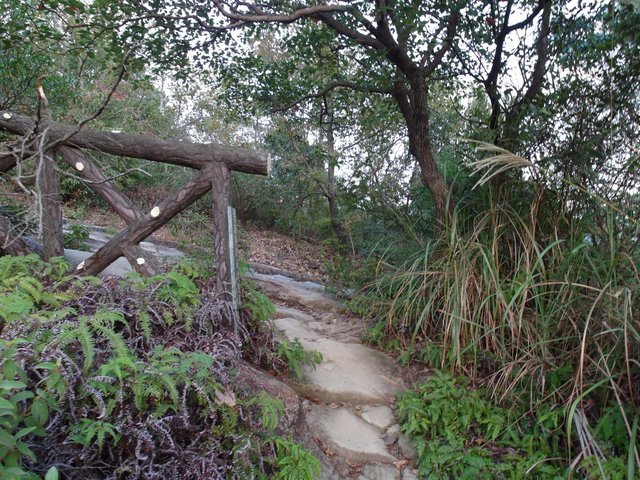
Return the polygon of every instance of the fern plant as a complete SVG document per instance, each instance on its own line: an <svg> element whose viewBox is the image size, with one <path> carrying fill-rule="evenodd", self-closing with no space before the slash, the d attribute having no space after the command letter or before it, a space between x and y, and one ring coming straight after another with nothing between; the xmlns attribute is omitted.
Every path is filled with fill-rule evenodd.
<svg viewBox="0 0 640 480"><path fill-rule="evenodd" d="M321 471L321 465L317 458L313 456L310 452L292 440L280 437L276 437L274 440L276 455L277 472L275 476L275 480L314 480L320 477Z"/></svg>
<svg viewBox="0 0 640 480"><path fill-rule="evenodd" d="M296 338L292 341L286 340L282 340L279 345L276 354L278 356L286 361L290 371L294 374L296 378L300 380L304 378L303 366L307 366L312 368L321 363L323 358L321 353L316 351L309 351L305 350L300 340Z"/></svg>
<svg viewBox="0 0 640 480"><path fill-rule="evenodd" d="M105 439L109 438L114 445L118 443L122 437L117 431L116 427L111 423L98 420L86 419L80 419L80 423L73 426L71 430L72 433L71 440L87 448L95 442L97 445L100 453L104 447Z"/></svg>

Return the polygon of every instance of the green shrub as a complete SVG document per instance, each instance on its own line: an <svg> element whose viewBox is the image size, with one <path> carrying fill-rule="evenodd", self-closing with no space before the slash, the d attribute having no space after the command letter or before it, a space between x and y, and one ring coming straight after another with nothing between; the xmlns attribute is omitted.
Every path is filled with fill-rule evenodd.
<svg viewBox="0 0 640 480"><path fill-rule="evenodd" d="M397 403L398 413L402 431L410 438L418 453L417 466L423 478L432 479L482 478L493 479L516 479L535 478L550 480L565 478L575 454L570 451L565 420L566 413L560 406L544 403L538 404L533 413L517 398L510 409L494 405L484 390L472 388L465 377L455 378L436 370L433 375L400 396ZM575 467L583 478L631 478L638 478L629 470L626 453L629 449L629 437L621 423L622 417L617 405L612 405L611 409L600 418L600 422L593 434L593 442L601 447L604 457L599 459L592 456L584 457Z"/></svg>
<svg viewBox="0 0 640 480"><path fill-rule="evenodd" d="M165 478L208 478L220 475L242 478L294 478L314 469L309 453L298 447L278 451L272 435L283 409L282 402L262 394L257 397L244 397L233 381L242 353L235 333L221 328L230 309L212 293L201 293L196 282L201 278L197 270L183 264L167 274L145 279L132 275L130 279L105 281L63 276L66 266L60 263L46 264L34 256L20 258L0 257L0 297L6 306L8 297L19 307L1 310L8 325L0 337L0 468L3 478L58 478L52 464L58 465L64 478L84 478L99 468L101 475L134 478L155 475ZM72 470L61 466L76 465Z"/></svg>
<svg viewBox="0 0 640 480"><path fill-rule="evenodd" d="M70 231L64 234L64 247L66 248L80 250L88 250L88 246L86 242L90 235L90 228L86 226L77 224L70 224Z"/></svg>

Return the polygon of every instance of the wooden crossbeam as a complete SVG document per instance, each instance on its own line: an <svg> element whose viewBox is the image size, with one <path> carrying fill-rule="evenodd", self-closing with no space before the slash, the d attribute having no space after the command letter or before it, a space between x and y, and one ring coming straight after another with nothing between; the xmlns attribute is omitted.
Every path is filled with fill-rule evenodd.
<svg viewBox="0 0 640 480"><path fill-rule="evenodd" d="M105 177L95 163L85 156L79 149L64 146L57 149L64 160L69 165L85 180L88 187L103 198L112 209L128 224L143 217L143 213L139 211L128 197L118 190L114 183ZM123 248L123 254L137 272L145 276L155 275L158 271L152 256L148 254L136 244Z"/></svg>
<svg viewBox="0 0 640 480"><path fill-rule="evenodd" d="M64 139L64 145L90 149L121 156L137 158L201 169L215 162L223 163L229 170L262 175L270 175L270 161L268 155L248 149L212 144L204 144L176 141L166 141L152 137L100 131L84 128L77 131L77 127L57 122L47 121L39 124L39 131L47 131L51 143ZM28 135L34 130L34 123L31 118L0 109L0 129L18 135Z"/></svg>

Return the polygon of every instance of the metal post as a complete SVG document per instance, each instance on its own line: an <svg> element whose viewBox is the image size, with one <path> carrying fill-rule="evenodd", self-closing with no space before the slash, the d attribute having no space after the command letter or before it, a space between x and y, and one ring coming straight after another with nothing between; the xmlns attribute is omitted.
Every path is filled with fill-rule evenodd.
<svg viewBox="0 0 640 480"><path fill-rule="evenodd" d="M229 239L228 243L229 253L229 267L230 269L229 276L231 284L231 290L232 302L235 310L239 310L241 300L238 285L239 281L238 277L237 254L236 216L236 210L231 206L227 206L228 231Z"/></svg>

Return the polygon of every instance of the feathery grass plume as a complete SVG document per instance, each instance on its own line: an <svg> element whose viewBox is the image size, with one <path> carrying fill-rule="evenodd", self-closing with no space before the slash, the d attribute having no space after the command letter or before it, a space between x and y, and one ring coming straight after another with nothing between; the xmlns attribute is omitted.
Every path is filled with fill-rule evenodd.
<svg viewBox="0 0 640 480"><path fill-rule="evenodd" d="M469 139L461 139L461 141L477 144L476 150L479 152L486 152L493 155L488 157L467 163L472 170L473 175L484 172L481 177L472 188L474 189L485 184L495 176L510 169L515 168L534 167L534 164L528 160L505 149L489 143L477 140Z"/></svg>

